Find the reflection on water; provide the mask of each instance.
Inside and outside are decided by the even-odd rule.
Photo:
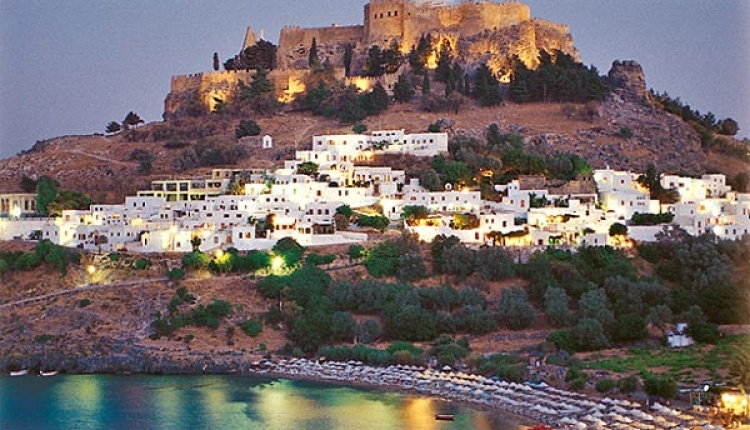
[[[33,376],[0,378],[0,426],[4,429],[125,429],[176,429],[197,428],[204,429],[349,430],[404,430],[517,429],[512,425],[504,422],[496,415],[429,398],[366,390],[308,382],[283,380],[279,381],[241,376],[144,376],[60,375],[52,378],[42,378]],[[437,413],[455,413],[455,421],[449,423],[434,421]]]

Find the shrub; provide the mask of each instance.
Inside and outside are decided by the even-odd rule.
[[[619,391],[622,393],[630,393],[638,390],[638,379],[635,375],[631,375],[625,378],[624,378],[619,381]]]
[[[89,306],[91,304],[91,300],[90,300],[86,298],[79,301],[78,300],[78,305],[81,309],[82,308]]]
[[[132,267],[136,270],[144,270],[150,267],[151,267],[152,264],[150,260],[142,258],[140,258],[134,262]]]
[[[252,320],[247,320],[238,324],[245,335],[252,337],[257,337],[262,330],[262,322],[254,319],[250,319]]]
[[[54,336],[50,334],[42,334],[35,337],[35,342],[39,344],[43,344],[48,342],[54,339],[55,336]]]
[[[185,271],[179,268],[175,268],[168,271],[166,277],[171,281],[176,281],[184,278],[185,276]]]
[[[611,379],[603,379],[597,382],[596,381],[595,387],[596,391],[602,393],[606,393],[612,391],[617,385],[616,381],[615,381]]]
[[[535,311],[529,302],[525,289],[515,286],[503,291],[498,308],[498,316],[502,324],[513,330],[519,330],[527,328],[534,324],[536,320]]]
[[[235,130],[235,137],[240,138],[247,136],[258,136],[261,131],[260,127],[255,120],[242,120],[239,124]]]
[[[674,398],[677,393],[677,387],[676,382],[672,377],[664,375],[657,375],[646,373],[643,377],[643,387],[646,394],[663,398]]]
[[[382,335],[382,329],[379,323],[372,319],[368,319],[357,325],[356,330],[356,334],[358,339],[360,343],[367,344],[373,343],[379,339]]]

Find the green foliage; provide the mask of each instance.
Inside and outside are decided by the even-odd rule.
[[[610,227],[609,230],[609,236],[613,237],[616,236],[627,236],[628,232],[628,230],[627,226],[621,223],[614,222]]]
[[[57,197],[59,189],[59,182],[47,176],[43,176],[37,181],[36,194],[36,206],[38,211],[43,215],[48,215],[48,207]]]
[[[332,315],[331,322],[331,339],[335,341],[342,341],[349,342],[354,338],[356,329],[357,328],[356,323],[351,313],[338,311]]]
[[[121,130],[121,126],[118,122],[114,121],[112,121],[107,124],[105,131],[108,133],[116,133],[120,131]]]
[[[555,287],[547,289],[544,295],[545,313],[551,325],[558,327],[563,327],[569,325],[572,320],[572,316],[569,307],[569,299],[564,289]]]
[[[634,392],[639,389],[639,383],[638,378],[634,375],[629,375],[619,381],[618,387],[620,392],[626,394]]]
[[[241,120],[239,124],[235,130],[235,137],[240,138],[247,136],[257,136],[261,133],[261,129],[257,122],[253,120]]]
[[[637,314],[629,314],[619,315],[616,320],[614,329],[612,335],[613,340],[620,342],[632,342],[647,338],[646,324],[642,316]]]
[[[126,129],[133,128],[131,127],[136,127],[140,124],[144,123],[144,121],[136,112],[130,111],[126,116],[122,122],[122,126]]]
[[[228,60],[224,63],[225,70],[252,70],[260,67],[266,70],[273,70],[275,67],[276,54],[277,48],[274,44],[265,40],[261,39],[251,46],[247,48],[235,57]]]
[[[627,139],[632,137],[633,136],[633,132],[631,128],[626,126],[625,127],[621,127],[619,131],[617,132],[617,136],[622,137]]]
[[[584,317],[579,320],[578,324],[574,327],[573,332],[577,342],[578,350],[583,351],[588,351],[606,349],[609,345],[609,340],[602,325],[599,320],[591,318],[586,318]]]
[[[617,382],[612,379],[603,379],[596,382],[595,387],[596,391],[600,393],[607,393],[613,390],[617,387]]]
[[[359,342],[365,344],[369,344],[374,342],[378,340],[383,335],[383,331],[379,323],[372,319],[367,319],[356,326],[356,335]]]
[[[475,75],[474,90],[471,96],[484,106],[492,106],[500,104],[502,101],[499,82],[493,73],[486,65],[483,64],[477,68]]]
[[[246,149],[241,146],[220,141],[214,138],[200,139],[198,143],[181,151],[173,161],[171,166],[178,171],[183,171],[200,167],[207,167],[225,165],[234,165],[248,155]]]
[[[262,321],[251,319],[237,324],[240,327],[244,334],[250,337],[257,337],[261,332],[263,328]]]
[[[284,257],[285,263],[287,267],[292,267],[300,262],[304,251],[304,247],[300,245],[297,241],[290,237],[286,237],[279,240],[272,249],[273,252]]]
[[[571,353],[575,352],[579,349],[578,342],[575,335],[572,330],[562,329],[564,330],[558,330],[549,334],[546,339],[546,341],[555,346],[557,349]]]
[[[497,329],[497,324],[493,314],[488,310],[480,306],[472,305],[466,305],[463,309],[457,312],[454,318],[456,331],[468,333],[474,335],[481,335],[489,333]]]
[[[512,278],[516,275],[515,266],[512,255],[506,250],[500,247],[489,247],[478,250],[476,254],[476,272],[484,279],[491,281],[500,281]]]
[[[419,252],[410,252],[399,256],[396,273],[399,279],[402,280],[411,282],[421,279],[427,276],[427,269],[423,258]]]
[[[361,105],[367,115],[375,115],[389,108],[390,101],[390,97],[385,89],[380,82],[377,82],[371,91],[363,95],[361,99]]]
[[[145,270],[151,267],[152,263],[149,259],[141,258],[139,258],[134,262],[132,267],[136,270]]]
[[[35,338],[35,342],[38,344],[43,344],[47,343],[51,341],[55,338],[55,336],[50,334],[40,334],[42,335],[37,335]]]
[[[444,273],[445,263],[444,254],[446,250],[458,245],[460,245],[460,239],[455,236],[451,236],[447,237],[441,234],[434,238],[430,245],[430,253],[433,260],[433,270],[437,273]]]
[[[229,302],[214,299],[208,306],[200,305],[185,312],[179,312],[179,308],[182,304],[189,303],[194,303],[196,299],[193,295],[188,293],[184,286],[176,290],[176,295],[170,302],[170,314],[168,318],[164,318],[158,313],[157,318],[151,323],[151,327],[154,332],[150,337],[154,340],[164,336],[171,336],[172,333],[182,327],[188,326],[203,327],[207,327],[215,330],[219,327],[221,319],[232,315],[232,307]]]
[[[475,253],[476,252],[461,244],[446,248],[442,251],[441,258],[442,262],[441,271],[446,274],[452,275],[458,280],[462,280],[473,274],[475,267],[475,262],[476,260]]]
[[[496,376],[505,381],[519,383],[524,380],[526,372],[525,364],[522,358],[516,355],[502,353],[498,353],[485,358],[484,356],[477,357],[474,361],[473,366],[477,368],[480,373],[486,376]]]
[[[194,251],[184,255],[182,259],[182,265],[183,269],[188,270],[203,270],[207,269],[211,260],[208,255],[200,251]]]
[[[533,325],[536,321],[536,317],[534,309],[529,302],[526,291],[522,288],[514,285],[513,287],[503,290],[498,308],[498,318],[501,324],[513,330],[519,330],[527,328]]]
[[[643,383],[643,388],[646,393],[651,396],[655,396],[667,399],[674,398],[677,393],[677,386],[676,382],[672,377],[663,375],[657,375],[649,373],[645,373],[642,377]]]
[[[321,255],[317,253],[311,253],[306,256],[305,260],[306,264],[309,264],[317,266],[326,265],[331,264],[336,259],[336,255],[333,254]]]
[[[85,298],[80,300],[79,299],[78,304],[79,308],[83,308],[88,306],[92,303],[90,299]]]
[[[400,103],[404,103],[408,102],[414,97],[415,91],[410,81],[408,76],[405,74],[401,74],[398,79],[394,86],[394,98],[396,102]]]
[[[516,59],[512,78],[509,89],[511,99],[517,103],[546,101],[571,102],[584,102],[592,100],[603,100],[607,92],[607,85],[594,66],[588,67],[575,61],[573,57],[559,50],[549,53],[544,50],[539,50],[540,65],[534,70],[528,69],[522,61]]]
[[[462,338],[457,340],[447,336],[441,336],[433,345],[429,352],[428,352],[430,356],[435,356],[438,362],[441,366],[445,365],[449,365],[453,366],[459,360],[468,356],[470,350],[469,343],[467,338]]]
[[[631,221],[633,225],[654,225],[671,223],[674,218],[674,214],[667,212],[664,213],[656,214],[647,213],[643,214],[639,213],[635,213],[632,218]]]
[[[297,167],[297,174],[304,175],[312,176],[316,176],[318,172],[319,168],[318,164],[310,161],[301,163]]]
[[[587,292],[582,295],[579,301],[579,317],[583,319],[592,319],[597,321],[604,330],[608,332],[613,329],[615,322],[615,315],[610,306],[605,289],[595,289]]]
[[[364,124],[360,122],[355,124],[352,127],[352,131],[356,134],[361,134],[365,133],[368,129],[368,127]]]
[[[411,341],[425,341],[434,339],[436,335],[436,325],[434,316],[428,311],[421,308],[419,304],[414,305],[409,304],[402,306],[394,306],[392,311],[386,313],[385,331],[388,336],[393,339],[401,339]]]
[[[371,227],[381,232],[383,232],[387,229],[390,224],[390,220],[382,215],[362,215],[357,218],[356,222],[358,226],[365,227]]]
[[[171,281],[177,281],[183,279],[185,276],[185,272],[183,269],[179,268],[173,268],[167,272],[167,278]]]
[[[354,261],[361,259],[365,257],[367,253],[365,248],[361,245],[350,245],[347,253],[351,261],[352,260],[356,260]]]

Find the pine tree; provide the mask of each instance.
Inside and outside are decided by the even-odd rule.
[[[345,76],[350,76],[351,72],[351,64],[353,56],[353,48],[352,44],[347,44],[345,48],[345,49],[343,57],[343,62],[345,70]]]
[[[316,67],[319,66],[318,52],[317,47],[317,43],[316,38],[313,38],[312,41],[311,47],[309,53],[309,59],[308,57],[309,66],[311,69]]]
[[[219,71],[220,67],[220,63],[219,56],[217,52],[216,51],[213,55],[213,67],[214,71]]]
[[[396,101],[401,103],[410,101],[413,96],[415,92],[409,80],[405,74],[401,74],[398,79],[394,86],[394,97]]]

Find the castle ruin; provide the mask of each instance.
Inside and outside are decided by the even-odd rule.
[[[440,2],[425,0],[373,0],[364,6],[364,17],[362,25],[303,28],[288,25],[281,30],[276,58],[276,69],[268,73],[279,100],[286,101],[293,99],[294,95],[304,91],[304,77],[309,71],[308,57],[312,41],[316,40],[320,62],[329,62],[343,78],[344,54],[347,44],[354,47],[353,74],[362,69],[369,48],[373,45],[388,47],[395,41],[403,54],[407,54],[423,35],[430,34],[438,44],[445,40],[450,41],[458,62],[466,69],[470,70],[483,63],[501,78],[507,79],[513,57],[517,57],[530,68],[538,66],[538,50],[560,50],[578,59],[578,54],[567,26],[532,18],[529,6],[518,2],[465,1],[455,5],[446,5]],[[225,100],[230,97],[239,80],[248,80],[253,72],[223,71],[173,78],[171,91],[165,104],[165,118],[179,111],[187,94],[197,92],[199,101],[209,110],[217,100]],[[252,28],[247,28],[242,51],[257,43],[258,39]],[[361,89],[373,80],[355,76],[347,79],[349,84],[357,85]],[[434,57],[428,66],[434,66]]]

